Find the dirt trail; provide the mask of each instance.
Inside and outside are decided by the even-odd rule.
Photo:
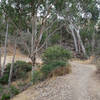
[[[15,60],[16,61],[20,61],[31,62],[31,58],[30,60],[27,56],[23,55],[16,55]],[[12,61],[13,56],[7,56],[6,59],[6,64],[13,62]],[[37,56],[36,63],[41,64],[42,62],[40,58],[38,57]],[[3,61],[4,57],[1,57],[1,62],[3,65]]]
[[[96,67],[93,65],[87,64],[83,64],[76,61],[74,62],[75,61],[71,62],[72,66],[72,73],[68,75],[63,76],[52,79],[48,81],[42,83],[38,85],[31,87],[22,93],[10,100],[100,100],[100,87],[99,83],[100,85],[98,78],[97,79],[95,75]]]

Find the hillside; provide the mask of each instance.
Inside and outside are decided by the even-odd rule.
[[[42,83],[31,87],[26,90],[22,93],[18,95],[12,99],[10,100],[100,100],[100,93],[99,95],[100,91],[100,82],[98,78],[95,73],[96,72],[96,68],[95,65],[88,64],[84,64],[76,61],[72,61],[74,62],[71,62],[72,68],[72,73],[68,75],[63,76],[51,79],[51,80],[46,81]]]
[[[0,0],[0,100],[100,100],[100,33],[100,0]]]

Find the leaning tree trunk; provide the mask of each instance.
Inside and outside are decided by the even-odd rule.
[[[81,38],[81,37],[78,29],[77,32],[76,30],[77,35],[81,48],[84,55],[85,56],[87,57],[86,51],[82,41]]]
[[[74,31],[73,26],[71,24],[70,28],[73,39],[74,39],[75,51],[78,52],[78,46],[77,42],[78,44]]]
[[[5,42],[4,55],[4,59],[2,69],[1,76],[3,76],[5,67],[6,61],[7,51],[7,47],[8,35],[8,24],[7,22],[6,31],[5,38]]]
[[[15,60],[16,50],[16,38],[15,41],[14,52],[11,65],[10,70],[8,83],[8,86],[12,85],[11,84],[12,77],[14,64]]]

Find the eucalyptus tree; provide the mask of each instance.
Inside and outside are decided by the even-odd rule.
[[[18,35],[18,37],[23,41],[21,41],[25,47],[32,62],[32,73],[33,71],[33,70],[36,65],[36,56],[37,54],[44,46],[49,37],[62,27],[64,25],[60,25],[62,26],[56,28],[51,34],[48,34],[48,35],[42,44],[41,43],[42,38],[44,33],[45,33],[52,28],[51,24],[53,25],[54,22],[56,22],[52,16],[51,12],[54,11],[55,6],[58,10],[59,9],[58,5],[62,7],[64,7],[59,4],[62,3],[61,0],[55,1],[52,0],[47,2],[47,0],[29,0],[8,0],[6,3],[6,0],[5,0],[1,2],[3,11],[6,13],[9,20],[10,24],[12,24],[14,28]],[[23,34],[25,34],[25,32],[27,36],[30,36],[28,42],[24,39]],[[51,16],[53,18],[51,22],[47,25],[48,21]],[[30,40],[31,45],[28,45],[28,44]]]
[[[69,0],[71,1],[66,1],[65,7],[59,15],[64,18],[62,19],[65,20],[66,25],[66,29],[70,34],[71,32],[74,41],[75,47],[76,52],[80,53],[82,51],[85,56],[87,55],[86,52],[87,54],[86,49],[87,49],[85,45],[86,43],[86,41],[85,43],[82,35],[81,33],[83,28],[83,31],[85,26],[87,27],[87,23],[88,24],[87,34],[84,30],[83,35],[86,33],[86,35],[87,35],[85,39],[87,38],[88,40],[90,37],[88,37],[88,33],[89,35],[90,33],[91,39],[90,38],[92,47],[93,49],[94,45],[95,29],[94,27],[97,21],[98,15],[98,11],[96,7],[96,2],[93,0]],[[91,28],[91,24],[93,25]],[[88,30],[89,28],[90,30],[89,32]]]
[[[4,45],[4,55],[3,64],[1,66],[1,75],[2,77],[4,72],[6,60],[7,51],[7,47],[8,35],[8,21],[7,16],[3,11],[1,6],[1,2],[0,4],[0,22],[1,22],[0,26],[2,27],[0,29],[1,35],[0,33],[1,37],[1,41],[0,41],[2,45],[3,41],[2,43],[3,38],[2,40],[3,35],[2,34],[5,34],[4,38],[5,36],[4,40],[5,38],[4,42],[5,40]]]

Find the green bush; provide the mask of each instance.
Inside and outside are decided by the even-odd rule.
[[[66,50],[63,48],[59,46],[52,46],[54,47],[50,47],[44,52],[43,56],[44,66],[43,64],[39,70],[38,72],[37,70],[33,72],[33,78],[32,76],[33,80],[32,78],[33,83],[36,83],[42,80],[44,80],[50,76],[51,76],[51,75],[53,72],[57,74],[55,75],[63,75],[70,72],[70,68],[66,68],[68,67],[66,66],[68,63],[68,59],[72,58],[71,57],[71,55],[70,51]]]
[[[54,47],[50,47],[47,49],[46,50],[43,55],[43,59],[44,63],[49,63],[49,62],[61,60],[66,61],[71,58],[71,52],[70,51],[63,48],[59,46],[52,46]]]
[[[10,89],[10,91],[11,95],[15,95],[19,94],[19,88],[18,90],[15,86],[11,86]]]
[[[43,80],[43,73],[40,71],[34,71],[33,73],[32,80],[33,84],[34,84],[42,80]]]
[[[44,75],[45,78],[48,77],[49,74],[54,70],[60,67],[66,67],[66,62],[62,61],[56,61],[54,62],[49,63],[51,64],[46,64],[42,66],[41,71]]]
[[[9,74],[7,73],[5,73],[3,77],[0,77],[0,84],[7,84],[8,82]]]
[[[32,65],[23,61],[16,61],[14,64],[13,72],[12,76],[13,74],[12,79],[13,80],[15,80],[21,78],[25,78],[25,77],[27,74],[27,72],[31,71],[32,67]],[[11,64],[10,63],[6,65],[6,70],[5,68],[4,76],[0,78],[0,83],[3,84],[7,84],[8,82],[9,75],[10,71]]]
[[[1,100],[9,100],[10,98],[10,94],[3,94]]]

